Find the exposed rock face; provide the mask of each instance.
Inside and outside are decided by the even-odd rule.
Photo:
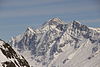
[[[16,48],[19,52],[25,56],[32,66],[39,67],[98,67],[100,66],[99,61],[100,63],[100,32],[96,28],[92,28],[88,27],[85,25],[83,25],[77,21],[73,21],[72,23],[65,23],[58,18],[52,18],[54,19],[50,19],[47,23],[43,24],[43,26],[37,29],[32,30],[34,29],[28,27],[28,29],[22,34],[18,36],[12,38],[11,42],[10,42],[14,48]],[[27,56],[26,54],[27,52]]]
[[[30,67],[28,63],[22,55],[20,55],[14,51],[14,50],[9,44],[4,42],[5,41],[0,40],[0,67]]]

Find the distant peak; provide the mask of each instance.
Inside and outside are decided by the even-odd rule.
[[[72,23],[73,26],[77,26],[77,27],[81,26],[81,23],[78,21],[74,20]]]
[[[73,20],[73,24],[81,24],[79,21],[75,20]]]
[[[61,21],[57,16],[56,18],[52,18],[51,21],[53,21],[57,22]]]
[[[64,23],[62,20],[57,17],[55,18],[50,19],[47,23],[52,24],[50,25],[55,24],[60,24]]]
[[[27,30],[31,30],[32,28],[31,27],[27,27]]]
[[[61,19],[57,17],[55,18],[50,19],[50,21],[54,22],[63,23]]]
[[[53,18],[44,23],[43,26],[49,25],[53,25],[64,24],[64,22],[60,19],[57,17],[55,18]]]
[[[32,28],[33,27],[27,27],[27,28],[26,32],[31,31],[29,32],[34,32]]]
[[[88,27],[87,26],[82,24],[78,21],[74,20],[72,23],[73,28],[75,28],[79,29],[83,31],[88,31]]]

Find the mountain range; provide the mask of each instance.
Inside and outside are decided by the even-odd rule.
[[[100,28],[95,28],[89,27],[80,23],[79,21],[73,21],[69,23],[65,23],[65,22],[58,18],[52,18],[38,28],[36,29],[31,28],[33,27],[28,27],[25,32],[17,36],[13,37],[12,38],[9,42],[9,43],[14,49],[16,51],[21,55],[25,57],[25,58],[28,62],[30,66],[31,67],[100,67]]]

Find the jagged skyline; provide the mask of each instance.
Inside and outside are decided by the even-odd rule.
[[[79,21],[83,24],[84,24],[88,26],[96,27],[100,27],[100,14],[99,1],[97,0],[93,1],[95,0],[73,0],[75,1],[71,0],[42,0],[44,1],[38,0],[9,0],[10,1],[6,0],[0,0],[0,9],[1,7],[0,12],[0,33],[1,31],[0,35],[1,39],[8,41],[12,36],[15,36],[23,32],[28,26],[32,26],[34,28],[42,24],[46,21],[47,21],[52,18],[54,17],[58,17],[62,19],[62,20],[66,22],[70,22],[74,20],[78,20]]]

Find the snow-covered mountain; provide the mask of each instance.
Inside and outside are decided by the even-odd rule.
[[[6,43],[2,40],[0,40],[0,67],[30,67],[28,63],[22,55],[20,55],[14,51],[14,49],[7,43]]]
[[[63,22],[63,21],[58,18],[55,18],[51,19],[47,22],[43,24],[40,28],[36,29],[32,29],[31,27],[28,27],[26,31],[22,34],[12,38],[12,40],[10,42],[14,48],[20,52],[30,63],[29,64],[34,67],[100,67],[100,28],[95,28],[87,27],[86,25],[82,25],[81,23],[77,21],[72,21],[74,22],[68,23],[69,24]]]

